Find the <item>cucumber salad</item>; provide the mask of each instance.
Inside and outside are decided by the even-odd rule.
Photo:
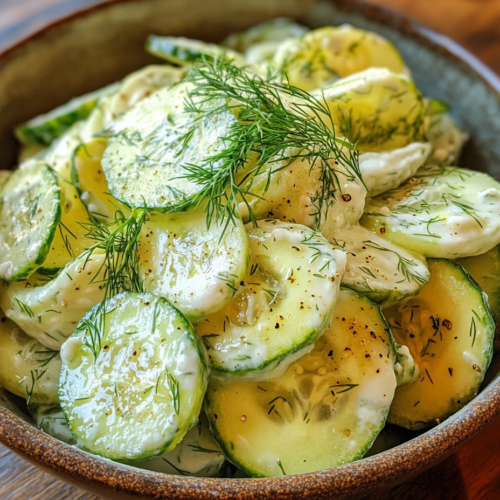
[[[500,183],[487,174],[457,166],[468,135],[457,126],[446,104],[421,94],[397,49],[382,36],[346,25],[311,30],[288,19],[276,19],[232,35],[218,45],[178,37],[150,36],[145,47],[160,60],[105,88],[83,96],[17,127],[15,132],[22,146],[17,169],[1,174],[0,237],[0,382],[7,391],[24,399],[34,422],[45,432],[88,452],[137,467],[168,474],[219,477],[278,476],[323,470],[363,458],[379,434],[398,426],[415,431],[438,425],[477,395],[493,355],[495,321],[500,320]]]

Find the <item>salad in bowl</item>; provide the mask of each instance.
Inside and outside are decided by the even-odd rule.
[[[218,45],[177,37],[149,36],[145,49],[165,61],[132,73],[120,82],[83,96],[17,127],[16,134],[22,145],[17,169],[2,173],[0,232],[0,309],[0,381],[5,389],[26,399],[28,410],[42,430],[64,441],[112,460],[163,473],[210,477],[268,477],[317,471],[362,459],[388,422],[414,431],[434,426],[458,411],[477,394],[492,358],[496,323],[500,313],[500,185],[491,175],[459,167],[461,149],[468,137],[453,120],[447,104],[421,94],[396,47],[380,35],[348,25],[308,29],[287,19],[278,19],[232,35]]]

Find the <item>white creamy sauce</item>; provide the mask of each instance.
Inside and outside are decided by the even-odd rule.
[[[361,154],[359,158],[359,166],[364,182],[368,189],[368,196],[374,196],[397,187],[416,173],[416,172],[424,163],[431,150],[430,144],[424,143],[411,143],[408,146],[388,152],[368,153]]]

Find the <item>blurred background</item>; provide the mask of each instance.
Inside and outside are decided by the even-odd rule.
[[[500,75],[500,0],[367,0],[367,3],[383,5],[394,10],[403,12],[426,26],[451,37],[474,53]],[[103,0],[0,0],[0,50],[14,43],[24,36],[37,30],[53,20],[64,16],[81,8],[103,2]]]

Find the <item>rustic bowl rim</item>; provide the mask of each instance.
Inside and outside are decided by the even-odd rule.
[[[141,470],[92,455],[62,442],[44,433],[5,407],[0,407],[0,442],[30,461],[71,482],[96,486],[99,490],[152,498],[200,499],[209,497],[255,499],[269,495],[273,498],[326,498],[365,493],[385,486],[399,484],[436,464],[454,451],[458,446],[478,433],[500,414],[500,378],[496,378],[472,401],[460,411],[433,429],[397,447],[360,461],[317,472],[282,477],[238,479],[203,478],[168,475]],[[479,77],[500,101],[500,78],[474,55],[449,38],[422,26],[413,20],[382,6],[369,4],[362,0],[327,0],[343,11],[356,11],[368,19],[395,29],[406,36],[446,57]],[[56,27],[71,24],[74,20],[120,4],[134,3],[140,0],[105,0],[101,3],[76,11],[47,25],[3,50],[0,54],[0,63],[14,55],[16,51],[33,42]]]

